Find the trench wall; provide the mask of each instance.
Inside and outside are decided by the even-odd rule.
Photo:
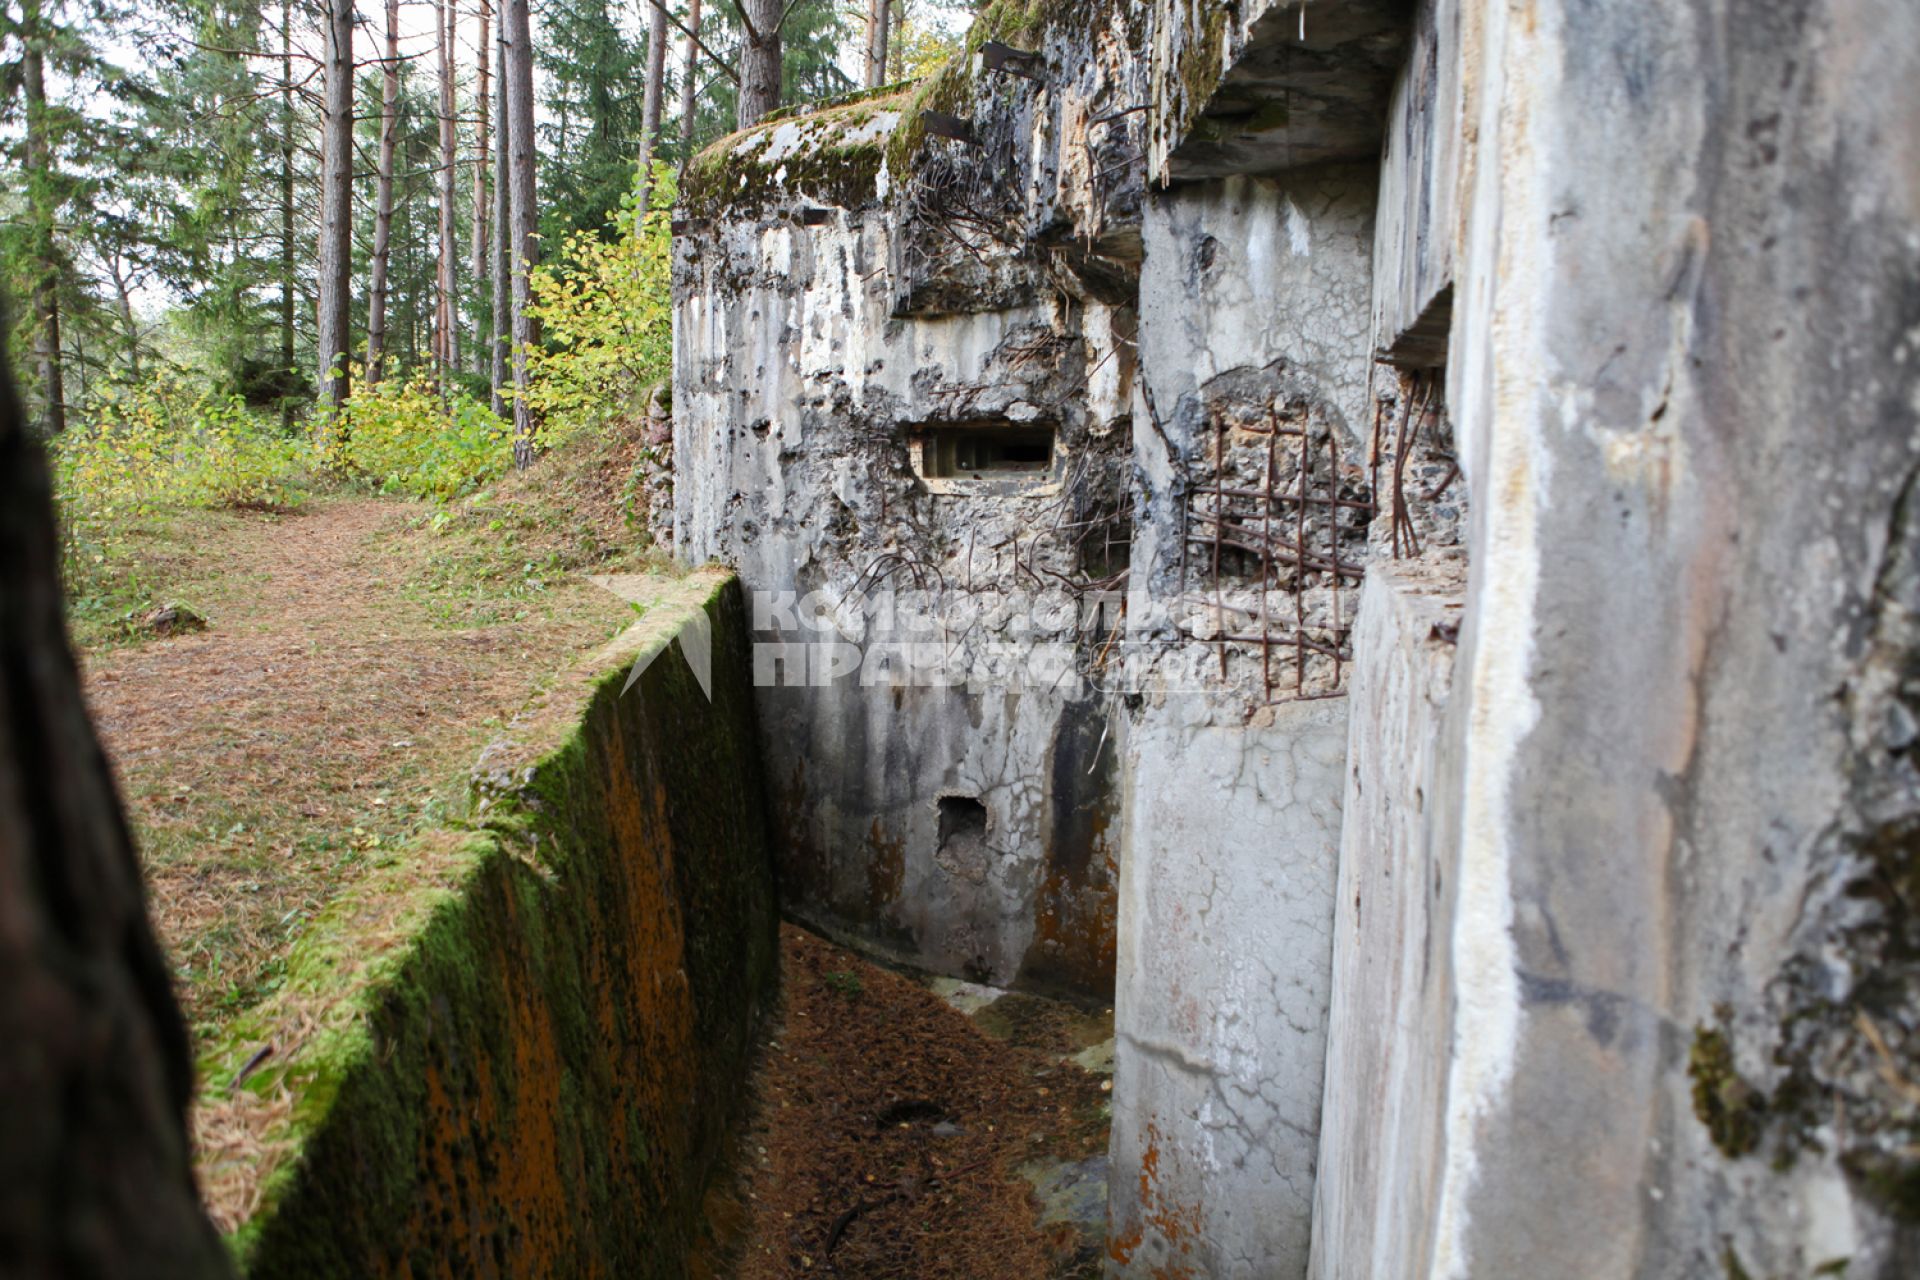
[[[734,580],[699,573],[662,590],[643,622],[526,713],[482,761],[475,826],[425,835],[320,920],[296,954],[287,988],[203,1067],[220,1093],[262,1041],[282,1048],[234,1091],[291,1103],[288,1120],[265,1137],[286,1155],[265,1183],[261,1204],[232,1240],[249,1277],[566,1275],[682,1276],[701,1230],[700,1201],[739,1114],[752,1033],[776,986],[775,912],[740,592]],[[711,634],[711,702],[674,638]],[[635,662],[649,664],[630,692],[621,691]]]

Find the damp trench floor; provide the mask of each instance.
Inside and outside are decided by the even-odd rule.
[[[919,979],[880,967],[797,926],[782,925],[782,1001],[763,1040],[755,1082],[755,1114],[744,1132],[732,1172],[708,1196],[709,1247],[694,1274],[755,1280],[808,1275],[935,1280],[1037,1280],[1098,1275],[1104,1242],[1112,1035],[1112,1012],[944,979]]]

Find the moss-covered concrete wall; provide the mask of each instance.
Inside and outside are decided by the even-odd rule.
[[[564,679],[487,754],[472,827],[429,834],[401,852],[377,880],[320,921],[297,957],[288,990],[205,1064],[210,1094],[287,1100],[285,1123],[262,1134],[262,1152],[285,1152],[264,1180],[258,1208],[232,1239],[246,1273],[255,1277],[556,1275],[681,1276],[701,1228],[700,1201],[739,1112],[754,1026],[775,985],[775,916],[739,587],[733,579],[700,573],[666,587],[645,618],[577,678]],[[712,700],[707,699],[674,637],[704,612],[712,635]],[[288,1046],[245,1075],[259,1042]],[[621,692],[634,663],[647,664],[631,690]]]

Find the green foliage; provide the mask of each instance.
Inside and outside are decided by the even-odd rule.
[[[613,215],[631,181],[640,144],[647,53],[642,27],[624,31],[608,0],[554,0],[543,8],[534,56],[547,77],[539,127],[544,143],[536,171],[541,187],[541,232],[552,243],[582,231],[598,234],[617,234]]]
[[[63,577],[76,620],[84,627],[152,601],[143,573],[145,559],[137,545],[167,513],[183,509],[250,507],[269,509],[297,504],[306,489],[314,460],[303,437],[286,435],[247,410],[238,397],[191,392],[177,380],[160,377],[136,389],[115,389],[96,400],[90,412],[52,442],[56,496],[61,518]]]
[[[545,347],[530,353],[528,402],[541,422],[542,445],[554,445],[644,407],[638,401],[652,385],[669,378],[671,362],[670,234],[667,220],[675,195],[666,166],[658,164],[651,209],[643,213],[630,193],[617,219],[617,236],[609,241],[589,232],[575,232],[566,239],[559,262],[534,269],[532,313],[542,326]]]
[[[444,500],[466,495],[504,474],[512,463],[509,425],[468,394],[453,390],[444,395],[425,376],[388,380],[368,386],[356,370],[353,393],[347,404],[344,429],[336,434],[327,454],[331,466],[365,478],[384,492]]]
[[[237,396],[191,395],[177,382],[163,378],[135,390],[117,391],[98,402],[87,423],[72,428],[54,443],[59,497],[68,523],[109,519],[122,512],[150,513],[168,506],[218,507],[284,505],[293,501],[312,459],[304,442],[264,425]]]

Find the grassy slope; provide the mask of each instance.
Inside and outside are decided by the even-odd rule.
[[[197,1035],[204,1040],[282,984],[288,948],[329,900],[387,858],[402,835],[459,809],[466,769],[496,728],[574,655],[602,643],[632,620],[629,606],[585,582],[582,574],[641,568],[646,537],[624,514],[638,449],[634,438],[582,440],[470,500],[443,507],[340,491],[309,492],[294,512],[160,511],[118,529],[114,553],[81,583],[74,628],[89,670],[89,691],[141,842],[156,910]],[[171,639],[130,640],[116,622],[128,609],[163,600],[184,602],[210,619],[210,631]]]

